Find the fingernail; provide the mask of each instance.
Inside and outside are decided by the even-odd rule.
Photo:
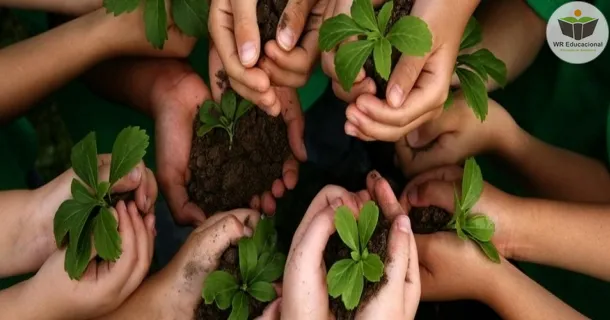
[[[378,171],[374,170],[370,173],[371,178],[374,180],[376,180],[380,178],[380,173],[379,175]]]
[[[409,202],[413,203],[417,203],[418,197],[418,193],[417,188],[414,188],[408,192],[407,196],[409,200]]]
[[[335,210],[339,208],[339,207],[343,205],[343,203],[342,199],[338,198],[334,200],[333,200],[330,205],[333,210]]]
[[[251,237],[253,233],[252,229],[246,226],[244,226],[244,235],[247,237]]]
[[[414,130],[408,133],[407,136],[407,140],[409,144],[411,147],[416,146],[419,138],[419,134],[418,129],[414,129]]]
[[[367,114],[367,110],[365,106],[360,103],[356,103],[356,105],[357,109],[361,111],[362,113]]]
[[[354,128],[350,125],[348,126],[346,126],[345,131],[347,135],[355,137],[356,135],[356,133],[355,128]]]
[[[148,209],[150,209],[150,198],[149,200],[148,196],[145,195],[144,202],[144,207]]]
[[[135,167],[129,174],[129,179],[135,182],[137,182],[139,181],[141,176],[141,172],[139,168],[140,167]]]
[[[247,42],[241,47],[240,54],[240,58],[241,62],[245,65],[250,63],[254,58],[255,60],[256,52],[256,47],[254,43],[252,42]]]
[[[278,41],[283,50],[289,50],[291,49],[293,44],[294,38],[292,31],[288,28],[283,28],[285,29],[280,30],[278,36]]]
[[[396,218],[397,220],[397,224],[398,230],[403,231],[401,232],[407,233],[411,232],[411,226],[410,219],[405,215],[400,215]]]
[[[403,91],[399,86],[395,84],[390,91],[389,95],[388,96],[389,101],[392,107],[397,108],[401,106],[403,101]]]
[[[347,117],[348,121],[350,122],[354,125],[358,126],[359,124],[359,123],[358,119],[354,116],[352,112],[348,112]]]

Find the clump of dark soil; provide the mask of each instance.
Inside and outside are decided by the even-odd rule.
[[[286,24],[286,21],[279,22],[282,18],[282,14],[289,0],[259,0],[257,4],[257,17],[261,40],[261,49],[270,40],[272,40],[276,38],[277,27],[279,23]]]
[[[373,283],[369,282],[365,279],[364,287],[359,306],[355,309],[350,311],[346,309],[340,297],[334,299],[330,298],[330,310],[335,316],[337,320],[341,320],[354,319],[358,308],[363,306],[372,298],[376,295],[381,288],[386,284],[387,279],[385,273],[380,282]],[[369,242],[367,247],[370,253],[378,254],[383,262],[385,262],[387,251],[387,245],[391,222],[387,220],[380,214],[380,220]],[[324,260],[328,270],[337,261],[350,258],[350,250],[341,240],[336,232],[330,239],[325,250]]]
[[[374,65],[373,56],[371,55],[367,60],[364,66],[367,76],[375,80],[377,92],[376,95],[381,99],[385,99],[387,85],[387,81],[382,78],[376,71]],[[416,0],[394,0],[394,8],[387,29],[388,30],[401,18],[408,15],[411,11],[413,4]],[[392,70],[393,70],[401,55],[400,51],[393,47],[392,52]],[[376,16],[381,8],[381,5],[376,11]]]
[[[220,264],[217,270],[222,271],[226,271],[237,279],[240,284],[242,281],[239,269],[238,256],[238,251],[237,247],[231,247],[225,251],[220,260]],[[230,308],[224,311],[217,308],[215,302],[208,305],[202,300],[195,313],[195,320],[228,319],[231,312]],[[259,302],[257,299],[249,298],[249,318],[252,319],[257,317],[262,314],[267,303]]]
[[[428,207],[411,208],[409,212],[409,217],[411,221],[412,230],[416,234],[428,234],[442,231],[451,219],[451,214],[441,208],[433,206]]]

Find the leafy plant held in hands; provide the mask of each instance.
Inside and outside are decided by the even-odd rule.
[[[205,279],[202,294],[205,304],[211,304],[215,301],[217,307],[221,310],[226,310],[231,306],[230,320],[246,320],[249,316],[249,299],[253,298],[262,302],[270,302],[276,298],[276,293],[272,283],[282,276],[286,260],[286,255],[276,251],[277,235],[271,219],[262,219],[258,224],[252,238],[243,238],[238,242],[239,275],[233,275],[225,271],[219,270],[213,272]]]
[[[145,26],[146,37],[155,49],[163,49],[164,43],[168,39],[167,26],[167,13],[165,0],[104,0],[103,5],[107,12],[116,16],[136,10],[143,1],[143,15]],[[189,36],[198,37],[203,37],[207,36],[208,28],[209,5],[207,0],[170,0],[172,19],[181,32]]]
[[[392,15],[393,7],[393,1],[386,2],[376,17],[372,4],[370,0],[354,0],[351,9],[351,17],[345,14],[341,14],[325,21],[320,29],[319,44],[321,50],[330,51],[340,43],[355,35],[360,39],[340,45],[335,56],[335,66],[337,75],[344,90],[349,92],[360,70],[372,52],[376,70],[383,79],[388,80],[391,72],[393,46],[403,54],[413,56],[423,56],[431,50],[432,42],[432,35],[426,23],[422,20],[413,16],[406,16],[401,18],[388,30],[388,24]]]
[[[463,93],[467,103],[480,120],[484,121],[488,112],[488,96],[486,84],[490,77],[503,88],[507,82],[507,69],[505,63],[497,58],[492,52],[487,49],[480,49],[472,53],[459,55],[455,66],[455,72],[459,79]],[[466,28],[460,44],[460,51],[474,47],[482,41],[482,33],[481,28],[475,18],[471,18]],[[448,107],[452,104],[454,91],[450,91],[444,107]]]
[[[464,240],[470,239],[476,242],[489,259],[496,263],[500,263],[500,257],[498,252],[491,240],[495,231],[495,224],[490,218],[483,214],[472,214],[472,208],[480,198],[483,188],[483,181],[481,171],[474,158],[468,158],[465,164],[462,182],[462,192],[460,198],[456,190],[454,193],[455,212],[446,229],[455,230],[460,238]]]
[[[360,213],[357,223],[354,215],[347,206],[342,206],[337,209],[335,216],[335,225],[339,235],[344,244],[352,250],[351,255],[351,259],[344,259],[336,262],[330,269],[327,275],[327,283],[329,295],[334,298],[341,296],[343,302],[347,310],[353,310],[359,303],[364,287],[364,278],[371,282],[379,282],[384,272],[384,265],[379,256],[376,254],[369,253],[367,245],[375,230],[378,222],[379,214],[379,209],[373,201],[368,201],[364,205]]]
[[[54,234],[58,249],[67,244],[65,260],[65,269],[71,279],[80,279],[90,262],[92,234],[97,255],[106,261],[115,261],[121,256],[121,239],[117,229],[118,225],[116,220],[111,212],[110,190],[119,180],[130,172],[143,158],[149,143],[149,138],[145,131],[137,127],[129,127],[122,130],[118,135],[113,145],[109,181],[98,181],[98,169],[96,136],[94,132],[90,133],[73,147],[71,155],[72,166],[75,173],[80,179],[73,179],[71,186],[72,199],[64,201],[57,210],[54,219]]]
[[[251,109],[253,105],[250,101],[243,99],[237,105],[237,98],[235,92],[231,90],[227,90],[222,96],[220,106],[212,100],[206,100],[199,110],[199,117],[201,125],[197,131],[197,134],[200,138],[215,128],[222,128],[228,133],[230,141],[230,147],[232,144],[237,121],[241,117]]]

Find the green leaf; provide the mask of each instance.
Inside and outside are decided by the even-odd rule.
[[[209,5],[207,0],[172,0],[171,7],[173,20],[181,31],[185,34],[190,36],[199,38],[207,36],[208,30],[208,23]]]
[[[378,14],[377,20],[380,33],[383,35],[385,35],[388,23],[389,23],[393,9],[393,1],[390,1],[385,3],[381,9]]]
[[[228,119],[226,120],[228,120],[230,124],[234,118],[236,110],[237,105],[235,92],[231,90],[229,90],[224,93],[223,94],[221,100],[221,107],[223,115]]]
[[[368,243],[374,232],[378,222],[379,213],[379,209],[374,201],[367,201],[363,206],[360,212],[358,222],[358,231],[360,243],[360,248],[366,248]]]
[[[357,263],[350,259],[344,259],[334,263],[328,272],[326,280],[329,294],[331,297],[336,298],[344,293],[346,289],[348,279],[350,275],[349,271],[351,267]]]
[[[236,121],[248,112],[254,105],[253,103],[248,100],[244,99],[242,99],[238,105],[237,110],[235,116],[235,121]]]
[[[71,241],[66,248],[66,254],[64,264],[64,268],[71,279],[80,280],[86,269],[91,258],[91,235],[93,227],[93,219],[88,219],[84,224],[81,230],[84,236],[78,237],[78,241]]]
[[[444,110],[446,110],[453,105],[454,101],[454,92],[451,90],[449,90],[448,93],[448,95],[443,107]]]
[[[96,190],[97,190],[97,196],[100,200],[104,198],[108,193],[110,189],[110,183],[106,181],[103,181],[99,183]]]
[[[481,170],[477,164],[474,158],[470,157],[465,161],[462,183],[462,188],[461,207],[462,211],[469,211],[476,203],[480,197],[483,189],[483,180]]]
[[[491,240],[495,231],[495,225],[493,221],[484,215],[468,215],[466,218],[466,222],[464,228],[466,232],[473,238],[479,241],[486,242]]]
[[[468,236],[465,233],[463,229],[464,225],[463,223],[464,219],[462,218],[465,214],[466,213],[461,213],[457,218],[455,222],[455,229],[459,238],[463,240],[468,240]]]
[[[96,143],[96,136],[95,132],[91,132],[74,146],[71,151],[71,159],[72,167],[75,173],[84,183],[93,188],[98,184],[97,148]]]
[[[362,265],[359,263],[355,263],[348,269],[348,275],[347,286],[344,291],[342,295],[342,300],[347,310],[353,310],[359,303],[360,299],[363,289],[364,283],[364,279]]]
[[[476,57],[472,55],[468,54],[464,54],[466,55],[459,55],[457,61],[458,61],[458,65],[463,65],[467,66],[480,76],[482,80],[487,81],[488,76],[485,68],[481,61]]]
[[[361,259],[367,259],[368,255],[369,257],[369,252],[367,248],[363,248],[365,249],[362,251]]]
[[[73,199],[70,199],[63,202],[58,209],[54,218],[54,234],[56,243],[59,249],[63,245],[65,237],[70,233],[70,242],[74,241],[74,246],[78,242],[78,238],[86,221],[96,204],[94,203],[81,203]],[[72,234],[78,232],[78,235]]]
[[[71,185],[71,192],[73,199],[80,203],[85,204],[93,204],[97,203],[97,200],[92,196],[87,188],[78,180],[77,179],[73,179]]]
[[[277,252],[273,253],[263,253],[260,258],[252,277],[251,283],[256,282],[262,281],[267,282],[273,282],[277,280],[282,276],[286,262],[286,256],[282,253]]]
[[[219,122],[218,117],[220,112],[221,112],[220,108],[217,103],[212,100],[206,100],[200,108],[199,111],[199,117],[200,121],[204,124],[218,124]]]
[[[456,229],[456,224],[455,226],[458,217],[462,214],[460,198],[459,197],[454,183],[453,189],[454,199],[454,212],[450,220],[447,225],[449,227],[453,229]]]
[[[165,4],[165,0],[145,0],[144,15],[144,19],[147,39],[155,49],[163,49],[165,41],[168,39],[167,26],[167,14]]]
[[[145,130],[141,129],[138,127],[127,127],[118,134],[113,146],[109,181],[112,186],[119,180],[130,172],[143,158],[146,153],[146,150],[149,144],[149,138]]]
[[[257,225],[252,238],[256,246],[258,256],[259,254],[260,256],[263,252],[264,247],[269,237],[272,237],[275,231],[272,219],[265,218],[260,220]]]
[[[496,248],[492,242],[491,241],[487,242],[482,242],[477,240],[476,242],[488,258],[495,263],[501,263],[500,255],[499,254]]]
[[[253,297],[257,300],[263,302],[269,302],[273,300],[277,297],[275,289],[271,283],[267,282],[260,281],[253,284],[247,288],[247,292]]]
[[[339,235],[342,240],[348,247],[354,251],[360,252],[358,241],[358,227],[354,215],[350,209],[346,206],[340,206],[336,211],[334,220],[335,226]]]
[[[138,6],[141,0],[104,0],[103,5],[106,9],[108,13],[111,13],[117,16],[123,13],[128,13],[134,11]]]
[[[413,16],[407,16],[400,19],[393,25],[386,37],[394,47],[395,47],[402,53],[411,56],[423,56],[430,52],[432,45],[432,35],[426,23],[420,18]]]
[[[101,207],[98,215],[94,219],[94,228],[93,230],[94,242],[97,253],[101,258],[107,261],[116,261],[120,256],[122,251],[121,248],[121,239],[118,230],[118,224],[112,213],[105,207]]]
[[[221,125],[225,128],[228,128],[230,125],[231,124],[227,117],[225,117],[224,115],[220,117],[220,121]]]
[[[232,302],[232,309],[230,314],[228,320],[247,320],[249,315],[249,304],[247,295],[243,291],[239,291],[234,295]]]
[[[355,261],[359,261],[361,260],[361,256],[359,252],[355,251],[352,251],[350,254],[351,258]]]
[[[373,51],[375,67],[377,71],[382,78],[387,81],[389,78],[391,72],[391,68],[392,60],[391,62],[392,48],[391,43],[385,38],[380,38],[375,42],[374,53]]]
[[[354,0],[354,1],[351,7],[351,15],[358,25],[362,27],[371,31],[378,31],[378,27],[372,3],[370,0]]]
[[[365,34],[366,30],[358,25],[352,18],[345,14],[340,14],[325,21],[322,25],[319,32],[319,46],[321,51],[329,51],[336,47],[341,42],[352,36]]]
[[[240,272],[244,283],[248,283],[256,268],[257,264],[257,253],[256,246],[253,240],[249,238],[243,238],[239,241],[238,246],[239,258]]]
[[[364,40],[346,43],[340,46],[335,56],[335,60],[336,72],[343,89],[347,92],[350,91],[357,76],[367,59],[369,57],[373,50],[375,42]]]
[[[198,137],[202,137],[206,134],[208,133],[215,128],[221,128],[223,127],[220,123],[212,125],[206,124],[201,125],[197,130],[197,135]]]
[[[478,75],[471,71],[463,68],[457,68],[456,72],[460,81],[462,90],[464,94],[467,103],[474,112],[476,117],[483,121],[485,120],[488,112],[488,99],[486,86],[482,79]]]
[[[465,31],[462,37],[459,51],[470,48],[476,45],[482,41],[482,30],[476,19],[473,17],[471,17],[465,29]]]
[[[230,295],[232,299],[234,293],[238,290],[239,286],[236,279],[232,275],[225,271],[214,271],[206,277],[203,284],[202,295],[204,299],[206,304],[211,304],[217,297],[222,295],[226,296]],[[228,307],[231,301],[229,298],[229,302],[226,307]]]
[[[367,280],[371,282],[379,282],[384,272],[384,265],[380,258],[378,254],[370,254],[367,258],[362,260],[363,273]]]
[[[489,76],[497,83],[502,87],[505,87],[507,83],[507,68],[505,63],[501,60],[496,57],[492,52],[487,49],[481,49],[470,55],[470,56],[477,60],[484,68]]]

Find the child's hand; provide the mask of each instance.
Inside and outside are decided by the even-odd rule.
[[[135,203],[131,202],[127,206],[121,201],[116,205],[122,249],[122,254],[116,262],[99,262],[95,260],[96,251],[93,247],[91,259],[88,267],[80,280],[71,280],[64,269],[65,249],[54,253],[45,263],[28,285],[29,291],[27,296],[34,301],[39,309],[45,311],[39,318],[52,319],[88,319],[103,315],[117,308],[140,284],[148,272],[154,250],[154,215],[147,215],[142,219]]]
[[[440,117],[422,125],[399,140],[396,144],[396,150],[398,163],[405,175],[411,176],[432,168],[452,164],[458,164],[466,158],[480,153],[493,152],[504,153],[521,138],[521,130],[506,110],[492,100],[488,100],[489,111],[486,119],[483,123],[475,117],[473,112],[467,104],[462,94],[455,96],[455,103],[442,113]]]

